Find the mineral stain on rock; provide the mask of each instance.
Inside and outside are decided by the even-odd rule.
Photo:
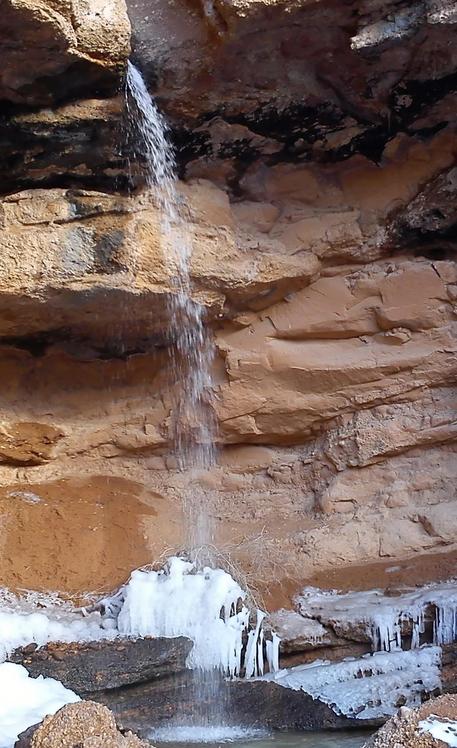
[[[78,597],[87,590],[108,591],[125,580],[132,569],[150,562],[155,547],[145,538],[145,528],[150,522],[153,527],[157,521],[165,523],[161,513],[165,511],[163,498],[145,490],[137,482],[114,476],[93,475],[89,477],[60,479],[39,483],[17,484],[14,489],[4,487],[0,489],[1,545],[2,585],[15,589],[25,587],[41,591],[58,590],[68,596]],[[27,500],[29,496],[37,497],[36,501]]]

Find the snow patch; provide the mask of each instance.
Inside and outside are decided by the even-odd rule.
[[[19,734],[29,727],[42,721],[45,716],[52,715],[65,705],[81,700],[75,693],[65,687],[57,680],[40,676],[35,679],[30,677],[27,671],[24,667],[10,663],[2,663],[0,667],[0,748],[11,748],[17,740]]]
[[[34,504],[42,502],[41,497],[33,492],[27,491],[11,491],[6,495],[11,498],[18,498],[23,500],[28,503]]]
[[[445,743],[452,748],[457,748],[457,721],[435,716],[436,715],[431,715],[425,720],[419,722],[418,726],[421,733],[429,733],[432,737]]]
[[[440,674],[441,648],[435,646],[402,652],[388,653],[377,653],[356,659],[348,659],[338,663],[331,663],[327,661],[316,661],[311,664],[298,666],[268,674],[259,679],[273,682],[283,687],[303,691],[329,705],[337,713],[357,719],[374,719],[388,717],[394,714],[400,705],[415,707],[421,705],[421,694],[433,692],[441,686]]]
[[[103,628],[103,623],[99,613],[84,618],[77,612],[64,611],[54,607],[45,612],[20,612],[20,610],[0,610],[0,662],[4,660],[17,648],[33,643],[42,646],[50,642],[61,642],[92,641],[110,638],[115,638],[117,632],[108,631]],[[19,600],[16,605],[20,606]]]

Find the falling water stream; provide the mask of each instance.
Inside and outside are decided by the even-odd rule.
[[[165,265],[169,273],[171,290],[167,297],[167,308],[171,379],[173,383],[173,396],[171,422],[171,439],[179,468],[187,478],[183,498],[187,551],[195,563],[211,565],[210,549],[213,543],[210,510],[205,492],[200,485],[201,474],[214,466],[216,455],[215,443],[216,431],[214,414],[210,401],[212,364],[214,356],[214,343],[204,323],[205,309],[193,300],[191,278],[192,241],[186,205],[177,188],[175,157],[167,137],[167,126],[150,95],[140,72],[129,62],[127,70],[125,95],[130,149],[137,164],[141,164],[144,170],[148,199],[159,209],[161,217],[161,241]],[[183,688],[177,687],[175,704],[179,711],[166,726],[151,728],[148,736],[157,744],[168,743],[178,747],[189,743],[219,744],[236,741],[242,746],[255,739],[259,747],[266,748],[276,742],[282,748],[295,748],[294,738],[278,738],[263,731],[237,726],[230,719],[229,689],[225,688],[222,672],[217,669],[201,670],[197,668],[184,690],[191,688],[191,693],[181,703]],[[301,744],[324,748],[342,747],[355,748],[361,745],[360,739],[322,734],[299,739]],[[263,634],[258,627],[249,634],[256,653],[262,648]],[[181,603],[177,600],[170,600],[171,609]]]
[[[192,240],[185,214],[186,206],[176,187],[176,166],[173,150],[167,139],[167,126],[150,95],[140,72],[129,61],[126,78],[126,107],[128,119],[128,133],[136,156],[144,165],[146,184],[148,196],[161,212],[161,238],[165,264],[170,276],[171,292],[167,297],[168,325],[171,377],[174,384],[172,410],[171,437],[179,469],[185,471],[186,483],[183,499],[187,551],[201,563],[211,564],[212,528],[206,495],[199,482],[202,473],[212,467],[215,461],[215,420],[211,404],[208,400],[211,387],[211,367],[214,355],[214,345],[204,323],[204,308],[193,300],[190,273]],[[227,697],[220,671],[196,672],[193,684],[193,711],[191,720],[175,719],[173,727],[178,730],[189,728],[202,735],[227,724]],[[180,605],[177,599],[171,605]]]
[[[198,557],[208,562],[208,554],[201,549],[209,549],[212,543],[212,528],[205,493],[201,488],[198,480],[202,472],[211,468],[215,461],[215,416],[208,400],[211,390],[211,367],[214,356],[214,343],[204,324],[204,308],[193,300],[190,275],[192,240],[185,214],[186,206],[176,187],[176,164],[173,150],[167,138],[167,125],[151,97],[141,74],[129,61],[126,79],[126,104],[129,134],[136,154],[143,162],[148,194],[160,210],[164,260],[169,273],[172,293],[167,296],[171,376],[174,383],[171,431],[171,438],[179,468],[186,471],[187,485],[183,498],[186,529],[186,545],[189,552],[199,549]]]

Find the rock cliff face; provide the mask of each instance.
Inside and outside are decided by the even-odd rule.
[[[457,526],[455,420],[457,268],[455,264],[457,172],[456,167],[457,13],[451,1],[299,0],[288,2],[141,0],[129,5],[134,55],[171,124],[182,180],[180,186],[193,245],[192,270],[195,299],[205,305],[217,348],[214,402],[219,424],[219,461],[211,475],[200,477],[216,521],[220,549],[241,565],[250,583],[277,604],[276,583],[286,591],[335,567],[358,570],[362,564],[394,565],[417,557],[431,578],[449,573]],[[183,543],[180,497],[190,477],[177,471],[169,440],[172,388],[167,353],[166,299],[171,290],[157,210],[143,194],[141,169],[131,174],[123,125],[122,77],[130,46],[130,25],[123,2],[7,0],[1,21],[0,222],[0,443],[1,585],[78,593],[115,587],[134,568]],[[430,553],[448,551],[434,567]]]

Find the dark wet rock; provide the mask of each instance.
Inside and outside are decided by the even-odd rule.
[[[253,163],[273,164],[346,160],[357,153],[380,164],[387,144],[401,132],[425,139],[454,122],[457,54],[454,4],[443,0],[437,5],[429,0],[418,0],[410,9],[410,2],[340,1],[279,3],[183,2],[165,3],[160,0],[127,0],[132,25],[134,60],[145,74],[150,89],[170,119],[182,173],[188,177],[215,177],[238,193],[242,177]],[[122,129],[111,98],[121,89],[128,51],[128,25],[120,2],[115,3],[117,14],[112,33],[115,43],[109,46],[105,26],[100,34],[77,24],[75,29],[65,23],[66,33],[57,37],[52,12],[47,8],[41,25],[33,14],[33,0],[28,0],[20,15],[8,0],[5,20],[0,23],[0,48],[6,65],[0,77],[0,99],[5,98],[5,116],[0,123],[0,176],[5,191],[36,185],[125,189],[128,185],[127,171],[113,143],[113,133]],[[29,65],[37,53],[36,35],[49,44],[49,53],[40,64]],[[10,44],[23,29],[25,53]],[[104,117],[93,116],[86,110],[107,104]],[[57,110],[43,110],[43,106],[61,104]]]
[[[362,727],[372,723],[351,719],[337,714],[327,705],[300,691],[290,690],[273,683],[252,680],[226,681],[221,678],[217,685],[206,682],[207,674],[200,675],[192,671],[185,671],[170,679],[146,683],[126,689],[118,689],[96,693],[90,697],[109,707],[123,726],[142,734],[151,724],[158,725],[166,723],[177,715],[184,721],[191,718],[198,719],[201,711],[202,718],[213,710],[215,701],[221,704],[233,723],[253,727],[267,727],[273,729],[296,729],[303,730],[336,729],[352,726]]]
[[[40,723],[36,723],[28,728],[26,730],[19,734],[18,739],[14,745],[14,748],[30,748],[32,738],[34,734],[40,725]]]
[[[122,130],[121,125],[123,106],[121,97],[101,99],[83,99],[57,107],[14,113],[9,117],[0,118],[0,184],[2,194],[29,186],[77,187],[82,186],[112,190],[121,188],[126,184],[125,162],[121,154],[122,146]]]
[[[396,218],[392,225],[393,232],[403,245],[407,244],[416,247],[416,253],[438,260],[452,258],[457,248],[457,167],[453,166],[441,173],[426,185]]]
[[[127,0],[132,23],[134,56],[174,125],[181,163],[188,176],[211,175],[215,165],[228,173],[232,187],[239,183],[240,175],[255,161],[261,160],[267,163],[342,160],[359,153],[379,163],[386,145],[397,133],[413,131],[426,137],[444,127],[453,119],[452,108],[441,104],[456,87],[457,46],[455,42],[455,17],[451,3],[442,2],[439,9],[428,0],[411,4],[407,2],[369,2],[269,3],[247,3],[211,2],[187,4]]]
[[[442,680],[443,692],[448,693],[457,693],[457,642],[444,645],[442,648]]]
[[[34,649],[26,647],[15,650],[10,657],[11,661],[25,666],[33,677],[41,675],[59,680],[68,688],[81,695],[169,677],[185,669],[185,662],[192,645],[191,641],[183,637],[173,638],[147,638],[141,639],[126,639],[107,641],[80,643],[51,643],[43,647]]]

